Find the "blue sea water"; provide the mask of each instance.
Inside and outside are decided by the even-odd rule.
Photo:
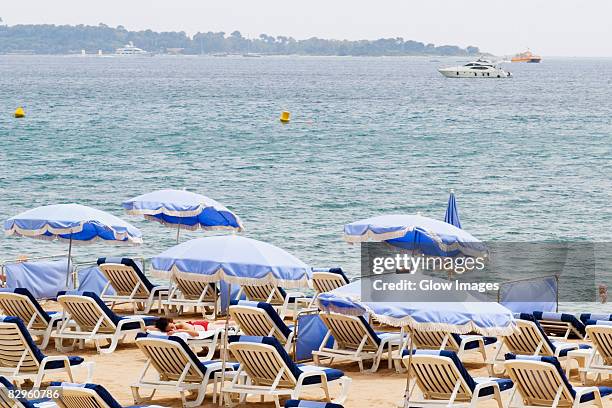
[[[542,64],[508,64],[513,79],[447,80],[435,70],[441,66],[463,63],[455,58],[395,58],[303,57],[225,58],[203,57],[106,58],[70,56],[0,56],[0,218],[4,219],[35,206],[61,202],[76,202],[106,210],[130,220],[144,232],[145,245],[134,250],[97,244],[75,250],[80,261],[104,255],[135,254],[151,256],[174,244],[175,231],[121,213],[122,200],[158,188],[186,188],[217,199],[241,215],[249,236],[278,244],[314,266],[341,266],[354,275],[359,274],[359,249],[342,241],[342,224],[382,213],[420,213],[436,218],[443,218],[449,189],[455,188],[463,227],[482,240],[530,241],[554,239],[612,241],[612,59],[545,59]],[[57,253],[66,249],[63,244],[2,237],[0,259]],[[19,121],[10,116],[17,106],[24,105],[28,117]],[[291,110],[293,121],[286,126],[278,122],[280,111]],[[184,239],[203,234],[184,232]]]

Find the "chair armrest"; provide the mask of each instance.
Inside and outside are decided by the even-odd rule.
[[[41,367],[46,368],[47,363],[55,361],[64,361],[65,367],[70,367],[70,362],[67,356],[47,356],[41,361],[40,365]]]
[[[117,330],[122,330],[122,328],[125,324],[135,322],[139,322],[141,328],[144,332],[146,330],[146,326],[143,319],[140,317],[127,317],[129,318],[124,318],[119,321],[117,325]]]

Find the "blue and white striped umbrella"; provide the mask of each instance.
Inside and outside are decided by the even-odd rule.
[[[131,215],[143,215],[146,219],[156,221],[168,226],[178,226],[182,229],[195,230],[218,230],[225,229],[239,232],[243,230],[243,226],[238,216],[217,201],[203,195],[183,190],[163,189],[140,195],[124,202],[121,206]]]
[[[410,327],[417,330],[426,331],[442,331],[462,334],[474,332],[487,336],[508,335],[515,331],[513,312],[496,302],[485,302],[465,294],[457,294],[457,301],[439,302],[427,302],[429,295],[426,291],[418,291],[410,295],[412,302],[361,302],[362,284],[372,286],[370,281],[377,277],[367,277],[365,281],[359,280],[329,292],[320,294],[317,299],[321,310],[349,315],[358,315],[371,314],[383,323],[397,327]],[[435,280],[435,278],[427,277],[427,279]]]
[[[458,212],[455,195],[453,190],[451,190],[445,215],[444,221],[449,224],[453,225],[461,230],[461,224]]]
[[[457,256],[461,255],[473,257],[486,256],[487,250],[485,245],[466,231],[444,222],[419,215],[384,215],[357,221],[344,226],[344,239],[352,243],[372,241],[379,242],[386,241],[397,247],[410,250],[417,250],[428,256]]]
[[[139,229],[113,215],[97,209],[73,203],[74,204],[60,204],[37,207],[19,214],[5,221],[4,226],[6,235],[24,236],[36,239],[70,241],[76,244],[88,244],[99,240],[122,244],[142,244],[142,234]]]
[[[236,235],[204,237],[187,241],[173,247],[152,258],[152,273],[158,276],[168,278],[173,274],[188,274],[190,278],[208,282],[224,281],[233,284],[259,285],[270,284],[287,287],[307,287],[312,275],[312,271],[310,267],[296,257],[282,249],[264,242]]]
[[[73,203],[74,204],[58,204],[38,207],[24,212],[5,221],[4,228],[6,236],[20,236],[43,240],[69,241],[66,283],[68,285],[71,266],[70,261],[73,244],[89,244],[97,241],[110,242],[118,244],[125,244],[138,245],[142,243],[142,234],[139,229],[113,215],[97,209]]]

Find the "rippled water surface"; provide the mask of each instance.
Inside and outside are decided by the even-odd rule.
[[[435,68],[460,63],[453,58],[433,61],[427,58],[341,58],[289,57],[250,58],[176,57],[131,58],[0,56],[0,216],[3,220],[30,207],[59,202],[77,202],[98,207],[129,219],[145,233],[145,246],[127,250],[100,244],[76,249],[80,260],[120,253],[152,255],[174,244],[175,231],[122,214],[120,202],[137,194],[164,187],[185,188],[214,197],[241,215],[250,237],[266,240],[289,250],[314,266],[341,266],[356,275],[359,270],[359,251],[341,240],[342,224],[381,213],[414,213],[443,218],[449,188],[456,189],[463,227],[482,240],[594,239],[612,241],[612,59],[547,59],[541,64],[507,65],[514,75],[511,79],[452,80],[442,77]],[[62,244],[2,237],[0,258],[8,259],[20,254],[53,254],[65,249]],[[294,121],[284,126],[276,120],[283,109],[291,110]],[[24,120],[13,120],[11,112],[22,103],[28,115]],[[184,233],[186,239],[202,233]]]

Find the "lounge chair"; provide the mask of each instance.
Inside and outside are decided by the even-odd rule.
[[[342,388],[341,394],[335,402],[342,405],[348,394],[351,381],[341,370],[307,365],[299,365],[294,363],[279,341],[273,337],[229,336],[229,350],[239,363],[238,371],[229,385],[224,386],[222,399],[231,393],[239,393],[243,401],[247,394],[259,395],[263,398],[266,394],[273,398],[276,408],[280,408],[279,396],[288,395],[293,399],[298,399],[305,388],[320,388],[324,391],[327,402],[332,402],[329,395],[328,383],[339,383]]]
[[[610,406],[610,401],[604,404],[604,400],[609,401],[612,395],[612,387],[573,387],[568,380],[557,358],[553,357],[527,356],[516,355],[509,353],[506,357],[505,368],[514,383],[515,387],[507,404],[507,408],[518,407],[526,408],[537,407],[549,407],[554,408],[569,407],[576,408],[593,405],[602,408]],[[514,400],[518,392],[519,400],[515,405]]]
[[[133,259],[129,258],[98,258],[97,263],[100,270],[104,275],[108,281],[100,295],[103,301],[107,302],[111,302],[111,310],[116,303],[129,303],[133,305],[134,314],[138,312],[138,304],[142,304],[144,313],[150,312],[156,300],[158,303],[158,311],[162,312],[162,301],[167,297],[169,290],[168,286],[155,285],[150,282]],[[107,294],[112,286],[116,294]]]
[[[241,301],[233,300],[230,305],[229,312],[233,320],[237,322],[240,328],[241,333],[247,336],[268,336],[275,337],[282,344],[288,353],[292,353],[292,348],[294,336],[294,331],[286,325],[274,308],[270,304],[261,302]]]
[[[212,309],[212,317],[215,318],[219,309],[220,298],[218,289],[215,283],[205,282],[180,275],[172,274],[172,285],[168,296],[168,300],[164,302],[164,306],[166,315],[170,313],[172,309],[176,309],[180,315],[186,307],[193,307],[195,312],[199,307],[204,318],[207,317],[207,310]]]
[[[19,397],[16,399],[14,393],[19,390],[6,378],[0,375],[0,408],[43,408],[43,406],[48,408],[57,406],[53,403],[51,399],[47,398],[32,400]]]
[[[193,352],[182,338],[175,336],[164,336],[139,333],[135,342],[147,359],[145,366],[138,379],[131,387],[135,403],[150,402],[157,390],[175,391],[180,393],[182,401],[184,407],[195,407],[200,406],[204,400],[207,387],[215,372],[222,372],[222,363],[218,361],[201,361]],[[153,390],[149,397],[142,397],[139,391],[144,388]],[[195,400],[187,401],[185,392],[192,392],[196,394]],[[153,378],[147,379],[147,373],[152,366],[157,375]],[[231,364],[226,366],[226,371],[233,371],[235,366]]]
[[[308,401],[306,400],[296,400],[290,399],[285,402],[284,407],[287,408],[343,408],[343,406],[341,405],[329,402]]]
[[[560,358],[565,358],[570,350],[583,349],[590,349],[590,345],[574,343],[568,343],[557,341],[551,341],[542,328],[537,320],[530,314],[521,313],[514,319],[518,330],[510,335],[502,337],[503,345],[509,352],[517,355],[548,356],[552,356]],[[492,362],[500,361],[503,347],[498,347],[497,352]]]
[[[612,322],[604,321],[609,324],[600,324],[590,325],[586,327],[586,331],[590,340],[593,342],[593,348],[585,364],[584,373],[585,371],[585,380],[588,373],[596,373],[598,378],[599,378],[601,374],[612,375]]]
[[[82,384],[78,384],[63,382],[52,382],[50,386],[58,388],[58,396],[55,400],[60,408],[122,408],[122,405],[101,385],[88,383]],[[145,405],[147,406],[131,407],[132,408],[163,408],[155,405]]]
[[[579,318],[582,323],[586,325],[587,325],[587,321],[592,320],[608,321],[612,321],[612,314],[600,313],[582,313]]]
[[[241,299],[243,293],[248,301],[269,303],[278,310],[279,315],[284,319],[290,309],[295,317],[301,305],[308,307],[312,299],[307,297],[301,292],[286,292],[283,288],[268,284],[263,285],[242,285],[236,298]]]
[[[313,287],[316,293],[313,297],[309,307],[313,307],[317,298],[320,293],[329,292],[350,283],[349,279],[344,273],[341,268],[331,268],[329,269],[313,269],[312,280]]]
[[[146,326],[154,324],[156,318],[142,315],[126,316],[120,316],[116,314],[93,292],[83,292],[79,294],[64,294],[67,292],[60,292],[57,299],[66,313],[66,319],[54,335],[57,348],[61,351],[68,351],[72,349],[63,347],[63,339],[78,340],[82,343],[89,340],[94,341],[98,353],[112,353],[126,335],[133,335],[146,330]],[[109,346],[103,349],[100,344],[102,340],[110,342]],[[76,328],[70,327],[71,320],[76,324]]]
[[[388,367],[392,368],[392,354],[394,346],[398,351],[401,347],[403,340],[401,333],[376,333],[365,319],[360,316],[350,316],[334,313],[321,313],[320,317],[325,325],[329,330],[321,343],[318,350],[312,352],[315,364],[319,364],[321,357],[330,359],[330,364],[336,359],[358,361],[360,371],[364,371],[363,360],[373,360],[370,372],[376,372],[386,348],[388,355]],[[326,347],[331,335],[335,341],[333,348]]]
[[[85,363],[83,358],[75,356],[47,356],[37,347],[22,320],[13,316],[0,316],[0,375],[6,376],[11,382],[19,378],[34,379],[34,388],[38,388],[46,375],[61,372],[66,373],[70,380],[73,382],[72,367],[79,366],[88,369],[88,379],[90,379],[93,371],[93,363]]]
[[[478,352],[482,355],[484,362],[487,362],[486,347],[493,346],[499,341],[496,337],[492,337],[476,335],[461,335],[454,333],[449,333],[442,331],[426,331],[414,330],[412,333],[414,347],[418,349],[445,350],[454,351],[461,359],[465,353],[473,351]]]
[[[454,351],[440,350],[418,350],[411,356],[406,356],[401,359],[407,368],[410,363],[414,377],[409,396],[409,407],[439,406],[449,408],[468,406],[474,408],[482,401],[493,399],[497,402],[498,408],[503,408],[501,393],[510,390],[513,386],[512,380],[497,378],[473,378]],[[413,400],[413,395],[417,386],[422,394],[422,398],[418,400]]]
[[[585,335],[585,325],[572,314],[547,312],[534,311],[533,316],[538,322],[547,335],[558,338],[567,339],[571,336],[574,338],[584,339]]]
[[[51,337],[52,331],[56,329],[62,320],[62,314],[58,312],[46,312],[27,288],[17,288],[12,291],[8,291],[0,292],[0,309],[2,309],[5,315],[18,317],[25,323],[30,334],[40,337],[40,348],[45,350]]]

